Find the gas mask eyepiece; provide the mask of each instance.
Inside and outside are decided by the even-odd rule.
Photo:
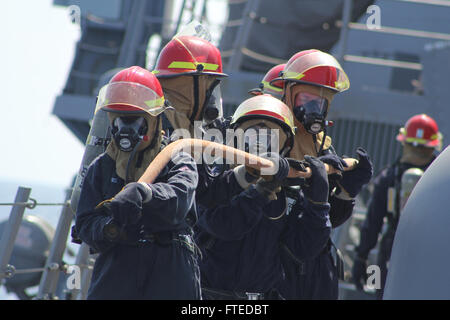
[[[311,134],[317,134],[324,130],[324,129],[327,124],[326,118],[328,110],[328,101],[326,98],[305,92],[301,92],[296,95],[295,100],[293,111],[294,115],[300,123],[304,126],[305,130]]]
[[[115,141],[120,150],[126,152],[131,152],[137,145],[140,141],[144,139],[144,136],[147,131],[147,123],[143,117],[118,117],[113,121],[112,128],[112,134]]]

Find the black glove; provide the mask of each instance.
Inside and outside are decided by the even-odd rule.
[[[365,259],[358,257],[354,258],[354,263],[352,269],[352,280],[358,290],[363,290],[363,286],[366,284],[368,276],[367,275],[367,263]]]
[[[356,151],[359,161],[355,169],[348,171],[344,171],[342,179],[338,183],[338,187],[336,193],[337,195],[341,192],[340,188],[343,188],[348,194],[352,198],[356,197],[359,193],[364,185],[368,183],[372,177],[373,173],[373,166],[367,153],[365,150],[359,147]]]
[[[322,162],[332,166],[336,169],[342,172],[344,171],[344,167],[348,167],[347,163],[340,157],[335,154],[328,154],[324,155],[317,158],[322,161]]]
[[[305,184],[305,178],[299,177],[297,177],[289,178],[288,177],[283,180],[282,185],[287,187],[292,186],[301,186]],[[300,161],[292,158],[286,158],[289,164],[290,168],[291,168],[298,171],[305,172],[306,172],[305,162],[304,161]]]
[[[305,160],[309,165],[312,174],[310,178],[307,179],[306,184],[302,188],[304,193],[308,200],[312,201],[314,203],[327,203],[328,201],[329,186],[327,173],[324,165],[322,161],[317,158],[307,155],[305,155]]]
[[[133,182],[128,184],[114,197],[101,203],[98,207],[96,208],[106,210],[107,214],[111,216],[118,224],[124,226],[136,224],[142,216],[142,208],[143,204],[151,200],[152,196],[152,191],[148,186],[142,183]]]
[[[261,155],[261,157],[271,161],[278,169],[276,173],[272,175],[262,175],[262,177],[266,180],[270,181],[275,180],[281,180],[285,179],[288,175],[289,174],[290,166],[288,160],[282,157],[277,153],[272,152],[268,152]]]
[[[275,163],[276,166],[278,166],[278,171],[274,175],[270,176],[263,176],[258,181],[255,187],[257,191],[265,196],[271,200],[277,199],[276,194],[278,192],[281,190],[281,185],[283,181],[288,176],[290,167],[287,160],[276,153],[267,153],[260,156],[265,158]]]

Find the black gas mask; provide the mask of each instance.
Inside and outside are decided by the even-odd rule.
[[[113,120],[111,133],[117,145],[121,151],[127,152],[131,152],[138,144],[138,143],[146,138],[145,134],[146,134],[148,128],[146,121],[143,117],[118,117]]]
[[[193,122],[198,111],[200,107],[202,108],[202,120],[207,124],[213,121],[217,118],[222,115],[221,93],[219,85],[220,81],[219,79],[214,80],[205,93],[205,99],[202,107],[199,105],[200,76],[193,76],[194,94],[194,106],[190,121]]]
[[[222,106],[220,86],[219,87],[220,80],[215,80],[212,84],[206,93],[204,106],[203,107],[203,121],[207,124],[213,121],[218,117],[222,116]]]
[[[326,98],[305,92],[301,92],[296,95],[294,105],[293,111],[294,115],[297,119],[303,126],[308,133],[313,134],[317,134],[324,130],[328,123],[325,119],[327,115],[328,109],[328,101]]]

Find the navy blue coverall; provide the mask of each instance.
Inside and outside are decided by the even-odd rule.
[[[317,256],[304,259],[296,256],[287,250],[283,250],[282,257],[283,264],[286,274],[285,280],[281,284],[279,290],[286,299],[317,300],[334,300],[338,299],[338,287],[339,273],[344,271],[338,269],[339,260],[334,245],[329,238],[326,244]],[[351,217],[355,203],[355,200],[342,200],[330,194],[329,198],[330,208],[329,215],[332,228],[338,227]],[[330,191],[336,187],[334,176],[329,176]],[[329,153],[335,154],[334,148],[332,147],[323,151],[321,155]]]
[[[317,255],[325,245],[329,237],[331,228],[328,214],[329,204],[313,204],[304,199],[301,190],[299,196],[303,201],[298,201],[287,216],[287,199],[283,191],[277,194],[278,199],[271,201],[259,194],[255,187],[251,186],[233,198],[227,203],[210,209],[199,207],[199,218],[196,230],[197,243],[204,253],[200,263],[203,298],[208,299],[247,299],[247,292],[261,294],[260,298],[269,299],[280,299],[276,289],[284,275],[281,259],[281,246],[285,246],[297,256],[303,259]]]
[[[360,243],[356,250],[357,256],[364,260],[367,260],[369,253],[376,245],[378,241],[378,237],[382,229],[385,216],[388,220],[388,226],[380,241],[380,246],[378,252],[377,263],[380,268],[381,274],[381,290],[377,290],[377,297],[381,299],[387,274],[387,264],[390,258],[395,233],[398,223],[399,216],[388,212],[387,202],[388,200],[388,189],[391,187],[396,188],[399,186],[403,173],[408,169],[417,167],[425,171],[435,158],[434,156],[431,161],[423,166],[418,166],[408,163],[403,163],[398,160],[390,166],[382,170],[373,181],[374,189],[370,202],[365,220],[360,229]],[[397,207],[395,211],[399,212],[399,202],[394,205]]]
[[[339,278],[338,263],[336,255],[336,249],[330,238],[317,256],[307,259],[302,259],[285,250],[282,255],[282,260],[286,275],[285,279],[280,286],[280,292],[286,299],[317,300],[334,300],[338,299],[338,282]],[[351,216],[354,205],[354,200],[342,200],[330,195],[329,199],[330,207],[329,214],[332,228],[336,228],[347,220]],[[330,186],[333,182],[330,178]]]
[[[198,185],[196,191],[196,204],[206,208],[211,208],[221,204],[227,203],[236,195],[240,193],[244,190],[238,183],[233,170],[226,170],[221,172],[216,168],[211,169],[204,164],[198,164],[197,169],[199,177]]]
[[[188,154],[181,153],[165,167],[154,183],[149,185],[153,194],[150,200],[142,205],[142,216],[136,223],[122,224],[124,235],[119,241],[109,241],[102,232],[103,228],[111,219],[107,212],[95,208],[99,203],[116,195],[124,185],[124,181],[116,174],[114,162],[105,152],[93,161],[84,180],[77,212],[75,228],[78,237],[98,253],[88,294],[88,299],[200,299],[199,271],[191,227],[187,220],[196,218],[195,191],[198,181],[198,176],[195,162]]]

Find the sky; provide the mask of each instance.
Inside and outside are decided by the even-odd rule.
[[[51,0],[2,1],[0,5],[0,30],[2,41],[0,53],[0,62],[3,76],[0,76],[0,84],[2,97],[1,108],[3,115],[0,128],[0,181],[10,181],[20,184],[41,184],[65,187],[69,186],[80,165],[84,150],[84,146],[58,118],[52,114],[54,101],[57,95],[61,94],[67,80],[74,56],[76,43],[79,39],[81,34],[79,26],[72,23],[67,8],[53,6]]]

